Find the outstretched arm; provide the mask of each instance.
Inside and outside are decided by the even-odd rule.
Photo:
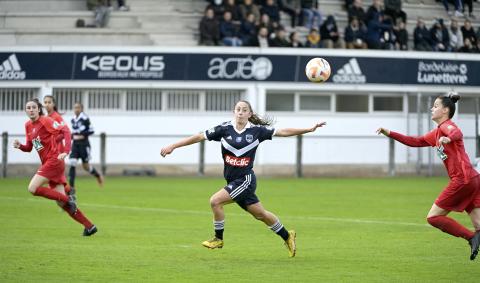
[[[301,129],[302,128],[285,128],[276,130],[275,135],[276,136],[283,137],[287,137],[291,136],[300,135],[311,132],[314,132],[317,128],[322,127],[327,124],[325,123],[327,122],[319,122],[321,123],[316,123],[313,127],[309,128],[305,128]]]
[[[430,146],[430,144],[425,140],[424,136],[416,137],[409,136],[403,135],[402,134],[391,131],[385,128],[380,128],[376,130],[377,134],[382,134],[386,136],[394,139],[408,146],[415,147],[423,147]]]
[[[205,140],[205,138],[204,133],[198,133],[198,134],[185,138],[173,144],[167,146],[161,149],[161,156],[164,157],[169,154],[170,154],[177,148],[190,145]]]

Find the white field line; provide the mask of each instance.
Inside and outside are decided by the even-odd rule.
[[[402,222],[383,220],[356,219],[348,218],[341,218],[317,216],[288,216],[282,215],[281,219],[299,220],[322,221],[341,222],[348,223],[367,224],[390,225],[407,226],[426,227],[430,227],[429,225],[425,224],[406,222]],[[180,209],[158,208],[127,206],[115,205],[101,204],[81,203],[80,207],[88,207],[110,209],[127,210],[131,211],[150,212],[154,212],[178,214],[207,215],[212,215],[211,211],[184,210]],[[25,201],[34,202],[43,202],[47,203],[43,199],[31,198],[3,197],[0,197],[0,200]],[[245,216],[247,213],[228,213],[229,216]]]

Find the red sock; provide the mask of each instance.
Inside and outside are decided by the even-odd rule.
[[[76,212],[77,213],[73,214],[69,211],[69,209],[68,205],[64,205],[62,208],[69,214],[71,218],[72,218],[76,221],[84,226],[85,228],[90,229],[93,225],[84,215],[79,208]]]
[[[447,233],[456,237],[461,237],[467,240],[470,240],[474,235],[474,233],[463,226],[453,219],[446,216],[435,216],[427,218],[427,221],[433,226],[441,230],[446,233]]]
[[[38,187],[35,192],[34,195],[37,196],[42,196],[49,199],[57,201],[66,202],[68,202],[68,197],[65,195],[56,191],[56,190],[50,188],[44,187]]]

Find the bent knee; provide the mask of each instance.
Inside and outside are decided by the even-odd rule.
[[[28,190],[32,195],[35,195],[35,193],[37,189],[37,187],[31,186],[30,187],[29,185]]]
[[[217,207],[221,205],[221,203],[219,199],[213,196],[210,199],[210,203],[211,207]]]

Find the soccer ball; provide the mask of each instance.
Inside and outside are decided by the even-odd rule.
[[[312,58],[307,64],[305,68],[305,72],[308,79],[313,82],[319,83],[327,81],[331,73],[331,70],[330,65],[327,60],[326,60],[322,58]]]

